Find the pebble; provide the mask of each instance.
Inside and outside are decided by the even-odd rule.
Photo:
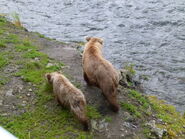
[[[29,93],[26,95],[29,97],[32,95]]]
[[[98,130],[97,124],[98,123],[94,120],[91,121],[92,127],[93,129]]]
[[[130,128],[130,123],[126,122],[125,122],[122,124],[126,127]]]
[[[168,131],[165,129],[163,129],[157,128],[155,123],[157,122],[154,120],[152,120],[147,123],[145,125],[150,127],[152,132],[156,134],[156,136],[160,139],[162,139],[163,135]]]
[[[6,96],[13,96],[13,89],[11,89],[6,92]]]
[[[122,129],[121,127],[120,131],[124,131],[123,127]]]
[[[39,61],[39,58],[37,57],[34,58],[35,61]]]
[[[27,91],[32,92],[33,90],[31,88]]]
[[[48,63],[46,66],[46,68],[48,68],[54,65],[52,63]]]
[[[23,107],[27,105],[25,104],[21,104]]]
[[[25,104],[28,102],[24,101],[21,103]]]
[[[23,88],[23,85],[20,85],[17,87],[18,89],[19,94],[22,90]]]
[[[121,134],[121,137],[124,137],[124,134]]]

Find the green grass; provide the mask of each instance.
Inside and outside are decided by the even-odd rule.
[[[153,111],[154,109],[158,118],[163,120],[166,124],[158,124],[156,125],[160,128],[167,129],[167,133],[168,133],[166,137],[164,138],[177,138],[177,137],[181,138],[185,138],[185,135],[182,133],[185,133],[185,128],[183,127],[185,124],[185,118],[178,112],[176,110],[174,106],[166,104],[165,101],[160,100],[153,96],[150,96],[149,99],[152,104]]]
[[[137,100],[145,109],[149,107],[150,104],[149,103],[148,99],[141,95],[138,91],[134,90],[131,90],[130,88],[129,92],[129,96]]]
[[[7,22],[5,18],[1,16],[0,17],[0,26],[4,26],[6,23]]]
[[[4,42],[6,43],[10,43],[15,44],[20,43],[19,37],[15,34],[8,33],[10,34],[8,35],[4,38]]]
[[[0,48],[5,48],[6,46],[6,45],[1,39],[0,41]]]
[[[4,85],[8,82],[8,78],[0,75],[0,85]]]
[[[3,54],[1,51],[0,56],[0,68],[1,68],[7,65],[8,64],[8,60],[4,52]]]
[[[87,116],[91,119],[98,119],[102,117],[100,113],[99,113],[95,107],[88,105],[87,108]]]
[[[128,103],[121,102],[121,106],[123,109],[128,111],[133,115],[137,117],[141,117],[141,113],[136,109],[138,109],[135,105]]]
[[[23,114],[20,116],[14,116],[8,119],[3,117],[0,117],[0,123],[3,127],[7,129],[16,136],[20,138],[62,138],[66,136],[66,138],[78,138],[83,136],[84,137],[88,137],[90,136],[86,133],[77,129],[76,129],[80,123],[74,119],[73,115],[67,110],[65,109],[61,109],[60,107],[56,107],[53,109],[48,110],[45,106],[40,106],[31,112],[27,112]]]
[[[38,34],[40,38],[44,38],[46,37],[42,34]]]
[[[24,51],[33,50],[37,50],[37,47],[33,45],[32,45],[30,41],[25,41],[27,40],[23,41],[23,43],[21,44],[17,44],[15,47],[16,51],[20,52]]]
[[[125,68],[132,76],[136,74],[136,71],[134,69],[134,64],[127,64],[124,66],[124,70]]]
[[[11,77],[15,75],[22,77],[23,81],[29,82],[34,86],[32,89],[36,96],[33,104],[29,104],[25,107],[20,105],[19,108],[27,110],[24,114],[16,115],[11,115],[7,117],[0,116],[0,125],[2,126],[19,138],[74,138],[81,139],[92,138],[89,133],[83,132],[83,128],[80,122],[76,120],[73,114],[69,110],[55,104],[58,102],[54,102],[54,96],[52,92],[52,86],[46,82],[44,74],[50,72],[61,70],[61,67],[65,65],[60,62],[51,59],[45,54],[39,51],[38,47],[32,44],[28,37],[20,37],[19,34],[15,34],[10,31],[12,31],[11,27],[13,27],[13,31],[17,28],[7,22],[4,18],[0,17],[0,47],[7,48],[7,49],[0,49],[4,52],[0,52],[0,69],[10,63],[9,62],[18,66],[18,72],[14,73]],[[5,85],[8,81],[10,77],[4,78],[4,76],[0,74],[0,84],[1,86]],[[98,117],[97,111],[91,111],[91,117]],[[47,67],[48,61],[54,65]],[[53,106],[47,106],[51,104]],[[8,50],[8,54],[6,51]]]
[[[112,118],[108,116],[106,116],[105,119],[106,122],[111,122],[112,120]]]
[[[0,35],[3,35],[4,31],[3,29],[0,29]]]

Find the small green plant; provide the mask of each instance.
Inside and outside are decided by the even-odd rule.
[[[6,19],[0,15],[0,26],[4,26],[6,22]]]
[[[137,107],[132,104],[128,103],[121,102],[121,107],[126,110],[130,112],[132,114],[137,117],[141,117],[141,113],[137,111]]]
[[[134,69],[134,64],[126,64],[124,68],[125,69],[129,72],[132,76],[136,74],[136,71]]]
[[[39,34],[40,39],[41,38],[45,38],[46,37],[42,34]]]
[[[0,85],[4,85],[8,82],[8,78],[3,76],[0,76]]]
[[[7,58],[6,58],[4,53],[0,53],[0,68],[1,68],[8,64],[8,62]]]
[[[22,27],[22,24],[20,20],[20,16],[16,13],[12,13],[13,23],[14,25],[18,27]]]
[[[5,48],[6,46],[6,45],[1,39],[0,41],[0,48]]]
[[[4,38],[3,41],[5,43],[9,43],[16,44],[20,42],[19,37],[17,35],[13,34],[10,34]]]
[[[31,49],[31,50],[27,52],[24,54],[23,55],[24,58],[32,58],[33,59],[37,57],[41,57],[46,56],[47,58],[47,55],[43,53],[33,49]]]
[[[148,99],[141,95],[138,91],[130,89],[129,92],[129,96],[136,99],[144,108],[148,108],[149,104],[149,103]]]
[[[108,116],[106,116],[105,119],[106,122],[111,122],[112,120],[112,118]]]
[[[24,43],[15,45],[16,51],[20,51],[19,52],[23,51],[34,50],[32,49],[37,50],[37,47],[32,45],[30,41],[25,41],[27,40],[23,41],[23,42]]]
[[[91,119],[96,119],[101,118],[101,114],[99,113],[95,107],[88,105],[87,108],[87,116]]]

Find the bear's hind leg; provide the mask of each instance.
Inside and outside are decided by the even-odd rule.
[[[85,72],[83,74],[85,82],[86,80],[87,85],[91,86],[92,85],[89,80]]]

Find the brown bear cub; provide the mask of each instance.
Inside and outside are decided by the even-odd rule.
[[[53,91],[56,99],[60,104],[69,108],[75,115],[79,121],[83,124],[84,128],[85,131],[89,130],[88,122],[88,118],[86,116],[86,100],[84,94],[78,89],[63,75],[57,72],[52,72],[54,73],[47,73],[45,76],[49,83],[53,85]]]
[[[85,45],[85,48],[83,54],[83,62],[82,60],[83,65],[84,79],[87,83],[89,85],[95,86],[101,89],[103,94],[106,98],[110,104],[111,108],[114,112],[118,112],[119,110],[119,105],[117,101],[117,89],[119,82],[119,75],[117,71],[110,62],[103,58],[101,49],[102,49],[103,40],[99,38],[93,37],[88,37],[86,38],[87,42]]]

